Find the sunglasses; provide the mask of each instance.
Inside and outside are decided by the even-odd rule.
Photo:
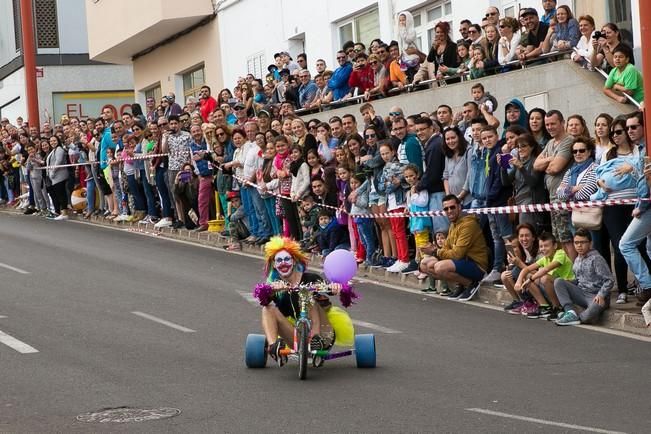
[[[502,25],[499,25],[499,28],[504,29],[502,28],[506,28],[509,26],[504,25],[500,24]]]
[[[490,13],[486,13],[485,17],[494,16],[498,15],[497,14],[497,12],[488,12]]]
[[[455,206],[448,206],[450,207],[445,207],[444,206],[443,211],[447,212],[448,211],[452,211],[457,209],[457,207]]]
[[[639,125],[630,125],[626,126],[626,129],[629,130],[637,130],[641,125],[637,124]]]
[[[478,31],[473,29],[472,30],[468,30],[468,33],[478,33]]]
[[[390,112],[389,115],[392,116],[399,116],[403,114],[399,112],[398,112]]]
[[[619,130],[613,130],[612,133],[614,135],[619,135],[623,134],[625,130],[621,129],[617,129]]]
[[[372,61],[368,63],[371,65],[376,65],[379,63],[376,61]]]
[[[572,153],[576,155],[577,154],[582,154],[588,151],[587,150],[586,148],[581,148],[579,149],[574,149],[573,148]]]
[[[369,134],[365,135],[365,138],[375,138],[377,137],[376,134]]]
[[[339,56],[335,59],[340,60],[344,60],[347,58],[343,56]]]

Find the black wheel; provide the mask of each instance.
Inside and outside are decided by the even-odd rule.
[[[309,356],[308,345],[309,347],[309,334],[308,325],[306,321],[299,321],[296,326],[297,328],[298,350],[299,374],[299,379],[302,380],[306,379],[307,373],[307,367]]]

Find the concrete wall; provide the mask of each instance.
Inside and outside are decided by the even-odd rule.
[[[471,100],[470,89],[473,84],[481,82],[487,91],[497,98],[498,104],[496,115],[500,121],[504,122],[504,105],[513,98],[518,98],[525,103],[527,110],[537,107],[560,110],[566,116],[576,113],[581,114],[590,126],[599,113],[605,112],[615,116],[619,114],[631,112],[635,109],[632,105],[622,105],[604,96],[601,91],[604,81],[601,76],[576,66],[572,61],[567,60],[534,67],[477,80],[454,84],[443,87],[415,92],[373,101],[377,113],[385,117],[393,106],[400,106],[406,115],[415,114],[425,111],[432,112],[439,104],[449,104],[457,113],[466,101]],[[360,104],[341,108],[303,116],[304,121],[315,118],[325,121],[335,115],[340,116],[352,112],[361,123]]]
[[[144,108],[144,89],[160,84],[163,95],[171,91],[175,92],[179,104],[183,105],[183,92],[182,73],[194,67],[203,63],[205,68],[205,80],[216,95],[223,84],[221,73],[221,59],[219,49],[219,31],[216,19],[198,29],[133,61],[134,87],[138,93],[137,98]]]

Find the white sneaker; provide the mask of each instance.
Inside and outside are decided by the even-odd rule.
[[[172,222],[171,219],[167,218],[163,218],[153,226],[155,227],[153,228],[160,229],[172,226]]]
[[[127,221],[129,218],[130,217],[126,214],[120,214],[122,215],[118,215],[115,219],[113,219],[114,222],[118,222]]]
[[[626,304],[627,302],[627,294],[625,293],[620,293],[617,298],[616,303],[617,304]]]
[[[144,225],[153,223],[150,216],[144,216],[146,217],[139,221],[138,220],[138,224],[140,224]]]
[[[396,261],[392,266],[386,270],[392,273],[397,273],[401,272],[406,269],[409,265],[409,263],[400,261]]]
[[[64,214],[62,214],[53,219],[57,221],[68,220],[69,218],[69,216]]]
[[[500,272],[496,270],[492,270],[491,272],[482,279],[482,283],[490,283],[499,282],[501,279],[501,274]]]

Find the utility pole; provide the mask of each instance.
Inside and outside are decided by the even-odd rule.
[[[22,51],[24,64],[27,107],[29,125],[40,128],[38,94],[36,72],[36,53],[34,37],[34,30],[33,7],[32,0],[20,0],[20,8],[22,39]]]

